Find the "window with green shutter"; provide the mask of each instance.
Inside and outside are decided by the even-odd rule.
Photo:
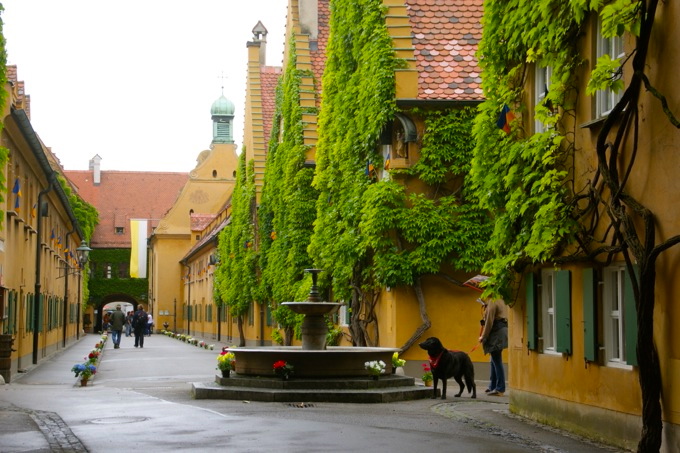
[[[583,295],[584,340],[584,357],[586,361],[593,362],[597,361],[598,357],[597,320],[597,274],[595,269],[589,268],[582,271]]]
[[[567,270],[561,270],[556,272],[555,285],[555,309],[556,351],[570,355],[572,354],[572,338],[571,331],[572,327],[571,306],[571,272]]]
[[[526,320],[527,342],[527,346],[529,350],[538,350],[538,337],[537,314],[537,305],[538,307],[536,281],[534,273],[528,273],[526,276]]]
[[[25,297],[24,304],[25,302],[25,308],[24,312],[26,313],[25,324],[25,328],[26,332],[32,332],[33,328],[33,299],[32,294],[28,293]]]
[[[45,301],[44,294],[40,293],[38,296],[38,320],[37,333],[41,333],[44,332],[45,325],[44,321],[45,311]]]
[[[607,362],[611,366],[632,365],[637,365],[636,349],[637,335],[637,317],[631,279],[624,262],[605,268],[603,277],[604,283],[603,319],[604,335],[604,345]]]

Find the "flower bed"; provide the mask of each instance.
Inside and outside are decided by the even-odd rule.
[[[161,334],[162,334],[194,346],[209,350],[214,350],[215,344],[209,344],[202,340],[197,339],[188,335],[177,333],[171,331],[165,330],[161,330]]]
[[[105,344],[108,338],[108,334],[106,332],[102,334],[100,339],[95,345],[94,349],[92,349],[88,355],[84,357],[85,362],[76,364],[71,369],[71,370],[79,380],[81,386],[86,386],[89,381],[94,378],[97,371],[97,367],[104,349]]]

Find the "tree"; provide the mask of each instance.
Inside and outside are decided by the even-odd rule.
[[[646,89],[660,100],[671,124],[677,128],[679,123],[667,106],[666,98],[656,90],[649,78],[651,64],[648,55],[658,0],[619,0],[610,2],[581,0],[562,2],[551,0],[532,2],[516,0],[494,0],[485,2],[484,34],[480,49],[485,93],[488,99],[482,106],[475,130],[477,141],[472,174],[477,194],[494,216],[495,230],[489,241],[495,257],[485,264],[484,271],[491,274],[494,291],[508,296],[514,279],[526,265],[548,261],[557,263],[579,260],[607,262],[617,256],[624,258],[633,281],[637,314],[637,354],[643,409],[643,428],[637,451],[658,451],[661,444],[661,378],[658,355],[653,340],[653,325],[656,261],[662,253],[680,241],[677,234],[658,244],[655,238],[657,219],[630,191],[630,178],[639,149],[640,116],[639,107],[642,90]],[[609,114],[598,134],[596,145],[597,169],[586,188],[575,188],[573,165],[575,126],[570,119],[574,113],[578,68],[581,63],[579,49],[584,19],[599,14],[605,36],[620,35],[625,32],[636,36],[635,48],[631,54],[632,75],[621,99]],[[524,112],[522,92],[526,82],[527,62],[553,68],[553,74],[544,102],[536,108],[536,117],[548,126],[544,132],[527,136],[517,122],[509,135],[500,134],[495,125],[500,108],[506,104]],[[592,94],[602,88],[622,88],[621,69],[626,62],[606,55],[599,60],[590,77],[587,93]],[[631,150],[632,158],[622,159],[623,152]]]

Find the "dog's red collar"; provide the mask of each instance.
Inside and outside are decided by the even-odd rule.
[[[430,366],[432,370],[436,369],[441,358],[445,351],[446,353],[447,351],[443,349],[437,357],[428,356],[429,358]],[[448,350],[448,352],[454,353],[457,352],[461,352],[457,350]]]
[[[443,349],[437,357],[429,356],[429,360],[431,369],[436,369],[440,360],[442,356],[445,351]]]

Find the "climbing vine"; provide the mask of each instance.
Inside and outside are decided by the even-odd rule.
[[[303,269],[311,267],[312,263],[307,251],[315,217],[315,202],[318,195],[311,185],[314,169],[305,165],[305,155],[309,148],[303,142],[303,134],[302,108],[300,104],[300,87],[302,77],[313,77],[310,73],[298,70],[294,34],[289,41],[289,60],[277,90],[277,108],[274,119],[267,159],[261,205],[259,210],[260,238],[261,300],[270,301],[273,317],[285,332],[284,344],[290,344],[296,327],[300,324],[302,317],[279,303],[284,301],[303,300],[295,298],[301,284],[307,289],[310,283],[304,279]]]
[[[465,187],[464,176],[469,169],[472,152],[470,136],[475,110],[461,107],[443,110],[410,109],[407,113],[422,120],[425,124],[418,163],[408,170],[389,170],[394,179],[387,175],[378,177],[385,165],[379,152],[379,136],[396,117],[394,71],[402,63],[394,57],[391,39],[385,25],[384,9],[380,1],[334,2],[327,62],[323,80],[324,97],[320,118],[317,171],[314,183],[320,194],[317,204],[317,218],[310,248],[317,264],[328,271],[335,297],[347,301],[351,309],[350,333],[355,344],[380,344],[375,309],[380,290],[386,286],[412,286],[419,300],[422,323],[401,349],[408,349],[430,325],[421,284],[421,276],[429,274],[440,274],[442,267],[450,265],[459,270],[477,270],[483,262],[486,250],[485,241],[489,234],[488,217]],[[427,185],[416,192],[406,189],[416,180]]]
[[[240,346],[245,346],[245,337],[243,329],[243,320],[255,298],[257,287],[256,267],[257,259],[255,243],[255,198],[254,165],[252,161],[246,164],[245,158],[246,154],[244,149],[240,154],[236,183],[232,197],[231,221],[222,231],[219,236],[218,247],[220,262],[215,272],[215,287],[219,294],[219,302],[225,304],[229,309],[232,316],[236,317],[240,336]]]
[[[319,119],[319,138],[316,155],[317,167],[314,184],[319,193],[315,226],[309,250],[317,266],[325,270],[320,276],[323,283],[330,284],[335,298],[346,301],[350,306],[353,319],[358,319],[360,314],[375,325],[373,310],[380,287],[371,271],[371,257],[363,246],[359,226],[361,218],[362,199],[372,180],[365,174],[369,162],[377,164],[381,159],[376,145],[383,127],[392,119],[396,109],[394,98],[394,72],[396,62],[385,23],[385,9],[379,0],[361,0],[353,2],[331,2],[330,35],[327,47],[327,58],[323,81],[323,101]],[[365,330],[353,323],[350,328],[354,344],[371,344],[377,340],[368,338]]]
[[[61,174],[57,178],[69,201],[71,208],[83,234],[83,240],[89,245],[93,233],[96,226],[99,222],[99,214],[95,207],[89,204],[73,191],[70,185]],[[82,273],[82,304],[84,308],[88,305],[92,291],[90,283],[89,261],[85,266],[85,268]],[[138,294],[146,294],[146,287],[143,292]]]

